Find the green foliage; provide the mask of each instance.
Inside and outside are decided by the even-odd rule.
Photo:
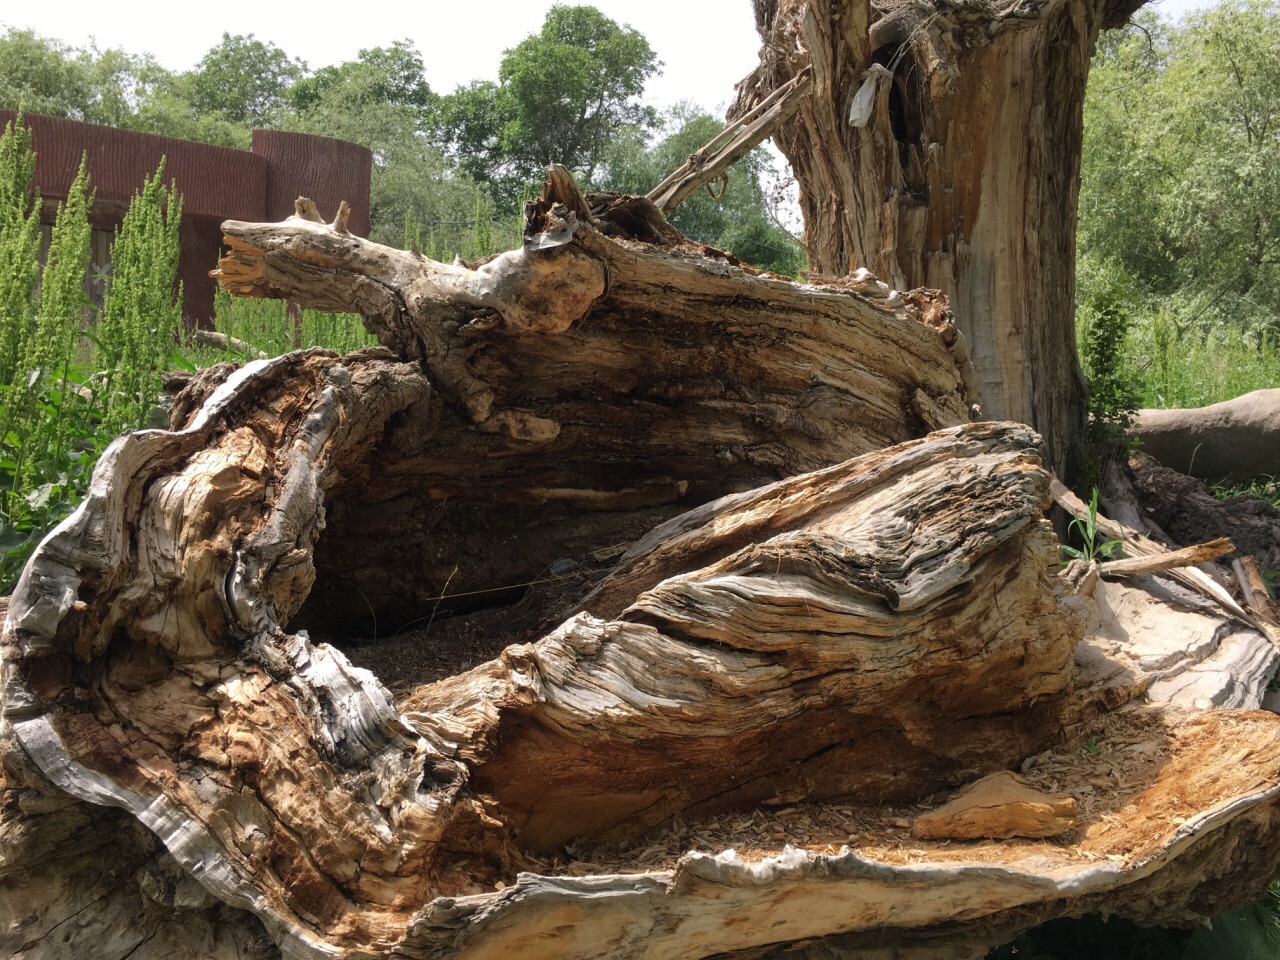
[[[425,68],[420,54],[410,40],[397,40],[388,48],[361,49],[356,60],[336,66],[326,66],[294,83],[287,94],[295,112],[304,114],[320,106],[334,87],[354,85],[369,106],[391,105],[415,110],[418,128],[425,126],[437,99],[424,78]]]
[[[1081,559],[1092,562],[1102,559],[1114,559],[1118,554],[1122,545],[1121,540],[1113,539],[1099,538],[1098,513],[1098,491],[1096,487],[1092,491],[1086,517],[1074,517],[1069,525],[1069,531],[1075,534],[1081,543],[1079,548],[1064,544],[1060,548],[1065,556],[1070,559]],[[1095,745],[1089,752],[1098,753]]]
[[[1086,441],[1091,454],[1087,482],[1095,486],[1102,480],[1102,468],[1110,458],[1127,458],[1129,442],[1125,431],[1133,425],[1141,391],[1126,348],[1137,303],[1130,280],[1121,268],[1113,264],[1103,266],[1103,278],[1080,284],[1083,293],[1077,312],[1078,351],[1086,374],[1090,378],[1089,413]],[[1087,272],[1089,260],[1081,258],[1081,273]]]
[[[590,6],[555,6],[548,12],[541,30],[505,53],[499,71],[499,83],[476,82],[441,100],[436,129],[464,171],[489,184],[500,201],[512,201],[524,184],[540,180],[546,164],[561,163],[587,181],[595,177],[611,140],[626,130],[647,131],[656,125],[656,115],[639,101],[647,80],[661,65],[645,38],[631,27],[621,26]]]
[[[301,348],[324,347],[343,354],[377,344],[377,339],[367,331],[360,317],[354,314],[331,314],[313,310],[304,310],[292,317],[284,301],[234,297],[222,291],[215,293],[215,329],[250,345],[257,351],[276,356]],[[246,358],[232,350],[222,352],[204,348],[192,352],[197,354],[201,365],[222,360],[242,361]]]
[[[85,287],[90,248],[88,171],[83,163],[65,204],[59,205],[43,273],[38,266],[40,200],[29,192],[35,162],[29,134],[20,119],[0,136],[0,591],[11,590],[29,554],[46,532],[69,514],[86,491],[97,457],[120,431],[146,426],[159,409],[162,371],[177,362],[175,339],[181,323],[181,292],[176,283],[181,199],[163,184],[163,165],[133,198],[112,248],[113,274],[96,327]],[[275,353],[316,345],[347,352],[376,343],[356,317],[304,311],[295,321],[280,301],[231,300],[220,294],[220,313],[229,332]],[[205,360],[245,359],[211,352]]]
[[[493,253],[493,242],[490,217],[490,205],[481,194],[477,192],[473,208],[473,244],[475,257],[484,257]]]
[[[1127,347],[1132,356],[1147,359],[1138,365],[1143,376],[1140,398],[1141,407],[1196,407],[1224,401],[1254,390],[1280,386],[1280,337],[1265,333],[1248,333],[1235,326],[1224,325],[1203,331],[1169,331],[1167,308],[1139,315]]]
[[[112,433],[144,425],[160,393],[162,372],[170,358],[181,323],[181,288],[177,281],[181,200],[176,191],[163,185],[163,161],[153,177],[135,194],[112,246],[112,274],[97,327],[95,341],[103,401],[102,421]]]
[[[1280,960],[1280,886],[1273,881],[1263,901],[1213,918],[1210,929],[1190,931],[1141,927],[1129,921],[1089,915],[1079,919],[1059,919],[1038,926],[988,954],[987,960],[1076,960],[1087,957],[1091,960]]]
[[[412,205],[406,212],[403,228],[403,241],[402,248],[406,250],[414,250],[423,253],[423,242],[421,224],[417,219]]]
[[[129,115],[131,101],[137,97],[143,74],[153,61],[147,58],[134,57],[114,48],[100,53],[95,46],[80,50],[41,37],[30,31],[9,28],[0,37],[0,104],[21,105],[28,111],[90,122],[120,125]]]
[[[660,66],[644,36],[586,6],[557,6],[548,13],[540,30],[504,53],[497,83],[479,81],[440,98],[426,82],[422,56],[407,39],[364,50],[352,61],[307,72],[303,64],[270,43],[227,33],[191,72],[166,72],[150,55],[134,56],[116,50],[78,49],[19,30],[0,35],[0,101],[25,102],[47,113],[232,147],[248,148],[252,124],[341,138],[366,145],[373,153],[370,211],[371,239],[388,244],[414,244],[433,258],[476,257],[521,243],[520,202],[534,191],[548,162],[564,163],[593,185],[647,191],[721,126],[713,117],[687,110],[669,124],[666,136],[650,149],[647,138],[657,127],[655,112],[641,104],[645,82]],[[731,250],[748,262],[791,275],[803,265],[800,248],[765,217],[762,184],[768,173],[766,155],[759,151],[733,169],[725,198],[695,197],[676,214],[676,224],[694,239]]]
[[[1231,0],[1170,25],[1151,13],[1139,13],[1134,26],[1102,35],[1090,75],[1086,104],[1077,264],[1078,328],[1082,358],[1094,386],[1095,447],[1118,432],[1128,406],[1191,407],[1222,401],[1252,390],[1280,385],[1280,5],[1273,0]]]
[[[21,456],[12,491],[21,497],[29,494],[37,484],[52,482],[48,467],[50,462],[60,469],[75,435],[84,435],[89,412],[73,378],[73,365],[86,313],[91,304],[85,292],[85,274],[90,255],[91,230],[88,215],[92,202],[84,157],[65,203],[59,205],[40,285],[39,303],[32,340],[23,363],[23,390],[13,393],[17,404],[12,419],[5,410],[5,431],[17,431],[22,452],[52,451],[51,460],[35,456]]]
[[[224,32],[220,43],[207,53],[195,70],[190,89],[191,103],[198,114],[220,114],[231,122],[262,126],[267,126],[286,105],[288,89],[305,73],[305,64],[291,59],[272,43],[255,40],[253,35],[232,35]]]
[[[1092,67],[1086,105],[1079,236],[1081,254],[1120,265],[1133,281],[1135,294],[1153,309],[1162,307],[1176,332],[1200,335],[1230,324],[1251,335],[1280,332],[1280,5],[1273,0],[1229,0],[1170,27],[1150,12],[1138,15],[1135,26],[1103,35]]]
[[[77,381],[85,374],[75,365],[81,325],[90,304],[83,290],[90,240],[88,176],[83,162],[65,203],[58,207],[48,255],[37,292],[32,278],[39,272],[38,200],[27,193],[34,162],[29,135],[19,119],[0,139],[0,305],[0,339],[4,352],[0,382],[0,590],[9,590],[27,556],[47,529],[67,515],[82,495],[98,450],[110,439],[96,422],[92,395],[83,394]]]
[[[315,77],[298,85],[292,95],[297,112],[281,121],[284,128],[349,140],[369,147],[374,152],[370,203],[371,239],[391,245],[406,243],[407,217],[439,227],[441,243],[452,251],[461,251],[479,188],[468,177],[449,170],[442,152],[421,133],[425,116],[435,99],[423,79],[420,54],[405,41],[391,47],[361,51],[359,60],[316,72]]]
[[[35,157],[31,150],[31,138],[20,113],[15,124],[8,124],[0,141],[0,384],[12,383],[20,368],[30,335],[38,271],[38,253],[40,241],[40,197],[29,193],[29,187],[34,171]]]
[[[1210,930],[1196,930],[1188,942],[1180,960],[1276,960],[1280,960],[1280,883],[1273,881],[1265,898],[1257,903],[1246,906],[1214,918]]]

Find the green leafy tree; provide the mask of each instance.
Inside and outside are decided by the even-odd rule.
[[[248,148],[250,141],[249,124],[230,120],[219,110],[200,112],[192,103],[196,74],[175,74],[163,68],[150,54],[132,55],[117,49],[77,48],[23,30],[9,29],[0,35],[0,104],[55,116],[233,147]]]
[[[75,50],[57,41],[41,37],[31,31],[9,28],[0,38],[0,104],[11,107],[21,107],[26,111],[73,119],[85,120],[93,97],[91,80],[83,60]]]
[[[351,100],[351,90],[358,90],[371,106],[390,105],[409,108],[414,111],[418,128],[425,127],[437,99],[425,79],[425,68],[420,54],[410,40],[396,40],[391,46],[361,50],[356,60],[333,66],[322,67],[313,74],[299,79],[290,89],[288,95],[294,111],[304,114],[323,105],[328,94],[337,88],[349,87],[347,101]]]
[[[230,122],[267,127],[288,105],[287,93],[291,86],[305,75],[305,64],[292,58],[272,43],[255,40],[252,34],[246,36],[224,33],[221,42],[206,53],[191,77],[190,102],[198,114],[219,113]]]
[[[611,140],[624,130],[649,130],[657,124],[655,113],[639,101],[646,82],[661,66],[645,38],[631,27],[621,26],[591,6],[553,6],[540,31],[504,53],[498,83],[478,82],[462,88],[441,101],[436,128],[461,166],[475,178],[489,183],[503,204],[518,196],[523,185],[540,179],[547,163],[561,163],[588,181],[597,175]]]
[[[149,96],[157,81],[167,81],[173,76],[160,68],[151,56],[134,56],[118,49],[99,50],[92,44],[86,48],[75,48],[29,31],[10,28],[0,35],[0,104],[23,107],[27,111],[106,125],[128,127],[138,105]]]
[[[394,246],[406,242],[406,218],[410,216],[441,233],[441,241],[452,251],[460,250],[478,187],[467,177],[450,169],[441,151],[422,133],[423,113],[429,110],[434,98],[421,75],[421,61],[417,51],[402,41],[391,48],[362,51],[360,58],[326,72],[322,83],[308,84],[293,100],[304,108],[283,120],[284,128],[347,139],[371,148],[373,155],[370,209],[371,238]]]
[[[1248,331],[1280,333],[1280,5],[1273,0],[1230,0],[1169,27],[1151,14],[1140,14],[1133,26],[1103,36],[1090,77],[1086,106],[1079,239],[1082,260],[1121,265],[1150,309],[1165,307],[1168,319],[1180,333],[1193,325],[1202,331],[1228,322]]]

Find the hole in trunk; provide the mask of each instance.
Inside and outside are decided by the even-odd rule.
[[[921,88],[919,68],[907,44],[883,47],[874,54],[873,60],[891,71],[892,80],[888,96],[888,108],[891,131],[898,148],[898,157],[906,190],[917,202],[927,203],[928,183],[925,169],[923,136],[924,120],[922,108],[923,92]]]

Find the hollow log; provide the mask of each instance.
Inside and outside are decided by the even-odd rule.
[[[387,633],[428,613],[442,593],[497,597],[508,586],[536,581],[560,561],[582,561],[586,551],[633,540],[651,526],[697,503],[827,465],[970,419],[972,365],[943,298],[926,291],[902,294],[867,276],[813,288],[768,275],[681,237],[645,198],[584,197],[562,169],[528,211],[528,240],[522,248],[473,265],[435,263],[417,254],[382,247],[300,216],[281,224],[224,224],[232,252],[220,266],[223,285],[242,295],[288,297],[308,307],[362,312],[379,339],[399,356],[420,363],[435,392],[422,412],[393,421],[372,459],[340,477],[327,516],[328,532],[317,562],[320,585],[300,624],[323,634],[342,628]],[[380,573],[389,563],[401,572],[393,581]]]
[[[973,422],[964,344],[934,293],[896,293],[866,275],[808,286],[763,274],[677,236],[642,198],[586,196],[554,172],[544,196],[529,206],[524,247],[478,264],[441,264],[358,240],[305,204],[284,224],[230,224],[221,281],[237,292],[362,313],[385,345],[342,357],[318,349],[201,372],[174,401],[170,428],[123,435],[100,460],[86,502],[36,550],[11,600],[0,639],[0,950],[25,957],[757,957],[895,949],[966,957],[1043,919],[1101,909],[1147,922],[1189,924],[1256,896],[1280,851],[1280,717],[1256,709],[1279,655],[1259,633],[1161,573],[1105,582],[1091,565],[1060,566],[1039,435],[1015,422]],[[1075,800],[1076,827],[1052,839],[931,840],[911,835],[912,823],[969,784],[1014,769],[1030,789]],[[487,626],[496,655],[425,683],[372,674],[345,653],[358,603],[387,618],[422,615],[416,643],[445,647],[469,622]],[[442,602],[451,626],[430,632]]]

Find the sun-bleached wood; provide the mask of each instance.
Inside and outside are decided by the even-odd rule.
[[[796,176],[811,270],[836,276],[863,267],[894,287],[935,287],[948,296],[973,349],[979,401],[987,417],[1028,422],[1042,432],[1050,467],[1070,481],[1085,457],[1079,438],[1084,424],[1086,388],[1074,351],[1074,254],[1085,83],[1099,31],[1122,25],[1142,0],[1025,0],[1016,4],[919,0],[755,0],[754,10],[763,45],[758,66],[739,84],[729,117],[742,116],[803,71],[812,71],[812,91],[793,120],[780,128],[774,139]],[[852,123],[855,100],[865,83],[874,83],[873,113],[865,126]]]
[[[1280,847],[1276,810],[1280,717],[1218,707],[1254,705],[1276,669],[1275,649],[1163,575],[1106,583],[1086,564],[1064,569],[1046,511],[1053,489],[1037,433],[1019,423],[971,423],[965,346],[936,295],[893,291],[866,274],[808,286],[766,276],[678,238],[641,198],[587,196],[555,171],[521,250],[478,264],[443,265],[356,239],[306,205],[285,224],[231,224],[222,280],[240,292],[363,311],[386,345],[341,358],[320,349],[201,372],[175,400],[171,428],[124,435],[102,457],[85,503],[40,546],[15,590],[1,637],[0,946],[31,960],[70,956],[542,958],[761,956],[809,938],[853,957],[864,946],[975,952],[1043,918],[1101,908],[1147,922],[1189,923],[1262,890]],[[393,698],[380,679],[295,626],[328,577],[319,559],[327,539],[380,492],[402,513],[402,534],[344,558],[388,582],[467,562],[500,584],[555,555],[584,558],[628,540],[620,558],[559,607],[559,625],[485,663]],[[962,847],[909,837],[910,821],[980,777],[1007,769],[1079,804],[1077,830],[1053,845],[984,839]],[[759,817],[775,824],[763,838],[725,826]],[[671,856],[648,848],[676,830]]]

